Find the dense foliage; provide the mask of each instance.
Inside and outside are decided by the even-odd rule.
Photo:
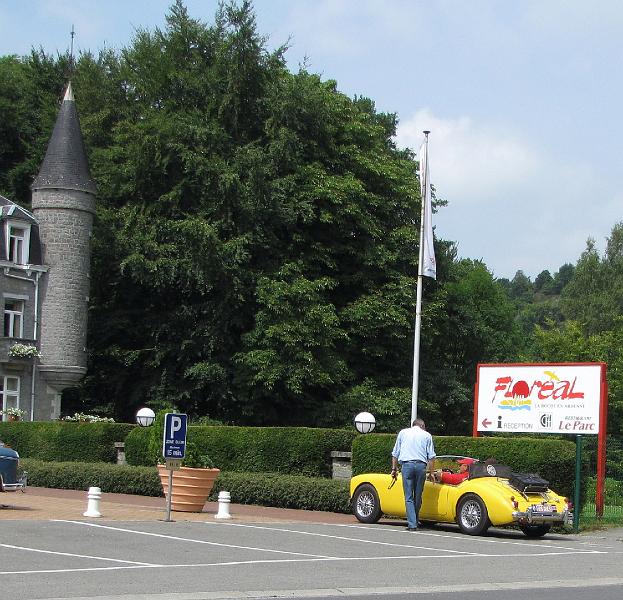
[[[278,472],[313,477],[327,477],[331,475],[331,450],[350,451],[352,441],[357,435],[354,429],[332,429],[281,427],[194,426],[188,428],[188,443],[194,446],[199,454],[209,456],[213,465],[227,472]],[[155,465],[162,452],[162,430],[155,426],[148,428],[135,428],[125,440],[126,460],[133,465]]]
[[[350,513],[348,481],[269,473],[240,473],[220,472],[208,501],[216,501],[220,490],[229,490],[233,502],[239,504],[255,504],[273,507]],[[163,495],[162,487],[156,467],[146,467],[111,465],[103,463],[80,463],[46,462],[30,459],[21,460],[21,467],[28,472],[29,484],[34,486],[61,489],[84,490],[94,486],[99,487],[103,493],[123,493],[159,497]]]
[[[18,451],[20,456],[45,461],[116,462],[117,458],[116,442],[123,442],[135,425],[120,423],[31,422],[20,421],[18,422],[0,422],[0,440]]]
[[[131,45],[120,52],[83,53],[74,64],[72,79],[93,175],[98,185],[98,210],[93,246],[89,341],[89,375],[80,389],[65,394],[64,410],[95,410],[129,421],[140,404],[173,404],[180,410],[239,424],[346,425],[359,410],[373,410],[381,428],[396,429],[409,415],[420,199],[417,165],[412,152],[395,147],[396,115],[377,113],[372,100],[340,94],[336,83],[304,70],[288,72],[283,57],[284,47],[270,53],[256,28],[250,3],[221,5],[212,26],[193,20],[179,0],[171,7],[165,30],[138,31]],[[452,243],[437,240],[438,281],[426,281],[419,411],[440,429],[461,430],[468,423],[475,362],[504,358],[512,344],[512,307],[482,263],[457,260]],[[0,149],[0,192],[27,206],[28,184],[39,166],[70,65],[67,57],[54,58],[36,50],[28,57],[3,57],[0,63],[0,120],[4,129]]]
[[[395,146],[396,115],[377,112],[372,100],[340,94],[337,83],[307,71],[289,72],[284,61],[285,48],[269,51],[248,2],[221,5],[211,25],[194,20],[179,0],[170,8],[165,29],[138,30],[131,44],[120,51],[84,52],[73,64],[67,56],[50,57],[41,49],[26,57],[0,56],[0,193],[28,207],[29,186],[42,160],[66,80],[71,75],[92,171],[98,187],[97,212],[93,243],[89,333],[89,374],[80,388],[64,393],[63,412],[95,412],[131,422],[139,405],[172,406],[195,417],[206,416],[237,425],[346,426],[361,409],[375,413],[378,431],[394,431],[405,425],[410,411],[420,201],[418,165],[412,152]],[[616,226],[602,259],[591,242],[576,265],[563,265],[554,275],[545,270],[532,281],[520,270],[512,280],[496,280],[482,262],[458,258],[453,242],[436,239],[437,281],[425,279],[418,411],[435,433],[468,433],[477,362],[606,360],[609,364],[611,429],[623,419],[621,360],[623,267],[621,226]]]

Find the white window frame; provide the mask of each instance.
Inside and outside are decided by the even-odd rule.
[[[6,253],[7,261],[23,265],[28,264],[29,258],[30,236],[30,224],[22,221],[6,220]],[[16,230],[20,230],[20,235],[16,235]]]
[[[11,296],[5,295],[2,302],[3,312],[3,336],[9,338],[24,339],[24,321],[26,309],[26,303],[27,297]],[[9,301],[21,303],[21,312],[18,310],[11,310],[7,309],[7,301]],[[4,326],[7,315],[9,316],[9,324],[8,331],[5,331]],[[18,330],[16,333],[15,321],[17,316],[19,319]]]
[[[8,421],[8,416],[5,412],[9,406],[20,409],[20,399],[21,381],[20,377],[12,376],[0,376],[0,385],[1,383],[0,395],[2,403],[2,421]],[[16,391],[8,390],[8,380],[16,380]],[[10,397],[15,399],[14,403],[7,405],[7,401]]]

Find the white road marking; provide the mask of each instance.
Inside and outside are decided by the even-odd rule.
[[[325,559],[331,559],[336,557],[306,553],[278,550],[267,548],[227,544],[168,535],[156,533],[139,531],[130,529],[115,527],[80,521],[60,520],[54,520],[54,522],[68,523],[78,525],[136,534],[173,540],[202,544],[219,547],[241,549],[246,550],[267,552]]]
[[[475,542],[527,546],[542,548],[550,548],[568,550],[577,550],[577,548],[573,548],[551,544],[547,542],[545,543],[532,542],[519,540],[515,541],[511,540],[503,540],[477,536],[471,536],[464,534],[459,535],[439,533],[435,533],[418,529],[417,536],[424,536],[439,537],[447,539],[454,539],[468,542],[471,544]],[[359,525],[332,524],[334,526],[339,527],[356,528],[377,531],[393,531],[396,529],[390,526],[388,527],[375,527]],[[402,533],[399,529],[397,532]],[[218,523],[223,525],[226,523]],[[591,551],[585,551],[588,553]]]
[[[149,566],[162,566],[157,564],[126,560],[116,559],[98,556],[86,555],[71,553],[39,549],[0,543],[0,547],[4,547],[12,549],[27,551],[31,552],[49,554],[72,557],[89,559],[123,563],[130,565]]]
[[[446,552],[454,554],[462,554],[480,556],[482,553],[478,553],[438,548],[434,548],[409,544],[399,544],[395,543],[370,540],[312,532],[283,528],[245,524],[227,523],[219,523],[223,526],[238,527],[276,531],[321,537],[377,545],[404,548],[410,548],[433,551]],[[412,539],[419,537],[419,534],[409,534]],[[214,523],[206,523],[211,525]]]
[[[264,564],[268,565],[281,564],[334,562],[381,561],[412,560],[451,559],[486,558],[499,558],[504,560],[510,557],[519,558],[544,557],[577,554],[583,554],[580,552],[559,552],[555,553],[546,553],[528,554],[522,553],[498,555],[494,554],[472,555],[416,555],[369,557],[340,557],[285,559],[270,559],[200,563],[160,565],[151,564],[102,567],[94,567],[59,569],[28,570],[12,571],[0,571],[0,576],[7,575],[40,574],[61,573],[89,572],[134,569],[184,569],[214,567],[222,567]]]

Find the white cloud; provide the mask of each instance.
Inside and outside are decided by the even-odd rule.
[[[424,138],[422,130],[430,130],[429,142],[431,173],[431,180],[442,197],[452,198],[458,203],[465,195],[473,201],[481,196],[486,197],[505,188],[515,187],[527,178],[533,176],[541,159],[535,149],[530,147],[517,136],[504,130],[474,123],[470,117],[464,116],[447,119],[435,116],[429,109],[417,111],[414,116],[399,124],[397,139],[399,146],[408,147],[417,152]]]
[[[407,146],[417,152],[424,138],[422,130],[431,130],[429,141],[431,181],[436,188],[437,196],[448,201],[448,206],[440,209],[434,219],[437,236],[457,242],[460,256],[483,260],[497,276],[511,278],[519,268],[533,278],[544,268],[554,272],[565,262],[575,263],[584,249],[588,237],[596,238],[600,246],[614,224],[619,220],[620,192],[614,192],[582,155],[570,165],[540,151],[537,140],[530,144],[508,126],[475,122],[471,117],[440,118],[428,110],[421,110],[399,126],[397,138],[399,146]]]

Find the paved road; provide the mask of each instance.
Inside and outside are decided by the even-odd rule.
[[[24,600],[60,599],[153,600],[214,600],[218,598],[368,596],[375,593],[397,599],[424,592],[430,598],[512,600],[523,598],[581,600],[598,597],[602,600],[623,598],[623,574],[620,569],[623,552],[623,536],[618,532],[600,533],[590,536],[550,535],[541,540],[530,540],[514,531],[494,530],[486,537],[467,537],[450,525],[409,534],[399,522],[369,526],[353,523],[297,522],[291,518],[278,522],[216,521],[208,514],[204,520],[167,523],[160,521],[2,520],[0,547],[0,588],[2,597]]]

